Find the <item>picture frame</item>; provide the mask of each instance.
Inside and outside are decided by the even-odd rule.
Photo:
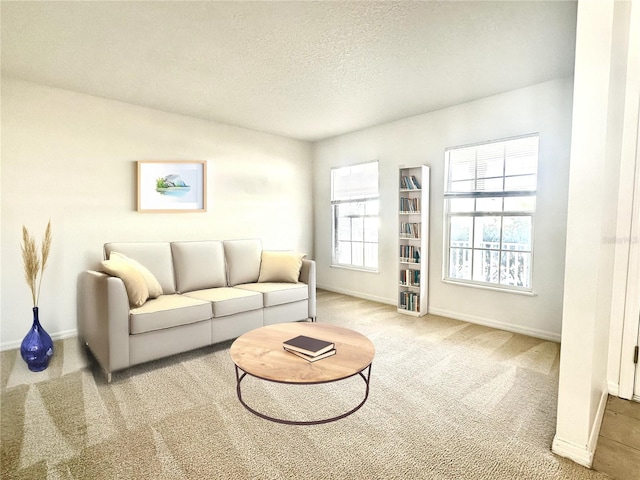
[[[193,161],[175,160],[155,161],[139,160],[137,164],[137,212],[169,213],[183,213],[206,212],[207,186],[207,166],[206,161]]]

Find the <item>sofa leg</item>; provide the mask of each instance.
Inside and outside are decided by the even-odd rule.
[[[104,372],[106,373],[107,383],[111,383],[112,379],[112,373],[110,372]]]

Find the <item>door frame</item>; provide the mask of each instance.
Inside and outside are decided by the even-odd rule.
[[[608,379],[609,383],[609,392],[622,398],[630,399],[634,398],[634,388],[639,392],[640,385],[634,386],[638,367],[633,362],[635,348],[639,341],[640,317],[640,27],[640,1],[631,2],[626,71],[625,99],[623,116],[620,172],[614,268],[614,279],[610,326]]]
[[[638,346],[640,331],[640,149],[638,145],[640,138],[640,125],[637,125],[634,185],[634,190],[631,215],[631,225],[627,252],[628,265],[626,275],[626,282],[621,350],[619,388],[618,397],[640,401],[640,385],[635,385],[636,377],[640,378],[638,372],[639,364],[634,364],[633,360],[635,347]]]

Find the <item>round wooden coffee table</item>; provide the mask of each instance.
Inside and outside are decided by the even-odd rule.
[[[237,384],[236,389],[239,400],[244,407],[259,417],[276,422],[293,425],[309,425],[322,424],[338,420],[352,414],[364,405],[368,397],[372,361],[375,354],[375,348],[372,342],[362,334],[343,327],[317,323],[295,322],[276,324],[259,328],[246,333],[236,339],[230,347],[230,356],[235,365]],[[356,407],[340,415],[321,420],[299,421],[274,418],[258,411],[246,404],[242,397],[241,383],[247,374],[257,378],[273,382],[304,385],[334,382],[358,375],[362,377],[366,386],[364,398]],[[283,349],[283,342],[299,335],[303,335],[335,343],[336,354],[311,363]]]

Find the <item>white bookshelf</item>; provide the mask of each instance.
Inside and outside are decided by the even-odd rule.
[[[398,259],[398,301],[397,306],[398,312],[419,317],[427,314],[428,304],[428,250],[429,228],[429,190],[430,168],[424,165],[412,167],[399,167],[398,225],[398,234],[399,238],[397,251]]]

